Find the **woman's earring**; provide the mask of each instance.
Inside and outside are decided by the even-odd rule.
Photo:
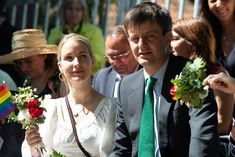
[[[63,76],[61,72],[60,72],[58,76],[60,81],[64,81],[63,78]]]

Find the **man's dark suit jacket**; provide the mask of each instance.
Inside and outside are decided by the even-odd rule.
[[[115,88],[116,78],[118,73],[114,70],[113,70],[112,66],[109,66],[109,67],[101,69],[101,70],[97,72],[93,79],[93,88],[94,88],[98,91],[104,95],[109,97],[113,97],[114,92]],[[142,68],[142,66],[138,66],[138,70]]]
[[[169,61],[165,72],[161,95],[168,103],[160,106],[158,117],[158,138],[161,155],[161,157],[216,157],[218,154],[219,143],[217,129],[217,119],[216,110],[217,110],[215,101],[211,92],[209,94],[203,101],[204,105],[201,109],[188,108],[185,104],[181,105],[178,101],[173,101],[170,93],[170,89],[172,86],[171,79],[175,78],[175,75],[180,73],[185,65],[186,60],[181,57],[170,55]],[[111,157],[137,157],[138,141],[141,116],[143,105],[145,84],[143,70],[139,70],[138,72],[128,76],[123,79],[120,84],[120,88],[119,99],[120,103],[117,112],[117,121],[115,134],[114,149],[110,156]]]
[[[98,71],[96,75],[94,76],[93,81],[93,88],[94,88],[98,91],[104,95],[109,97],[113,97],[113,93],[114,93],[116,79],[117,73],[110,65],[109,67],[101,69],[102,70]]]

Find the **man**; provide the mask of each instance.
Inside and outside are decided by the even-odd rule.
[[[139,68],[138,63],[134,58],[129,45],[128,40],[125,34],[124,29],[122,25],[117,25],[109,32],[106,38],[106,56],[107,60],[110,64],[110,66],[106,68],[101,69],[94,77],[93,80],[93,87],[98,91],[106,96],[115,97],[117,97],[117,94],[119,83],[122,77],[123,77],[134,72]]]
[[[181,72],[187,60],[177,56],[173,56],[169,51],[169,47],[171,38],[172,20],[168,11],[157,4],[149,2],[144,2],[131,8],[127,13],[124,20],[124,27],[128,36],[129,43],[135,58],[143,68],[137,72],[126,77],[120,82],[119,100],[120,104],[117,111],[117,119],[113,151],[110,156],[135,157],[139,156],[152,157],[213,157],[218,156],[218,139],[217,126],[216,105],[213,96],[210,92],[203,102],[203,107],[199,109],[192,108],[177,101],[172,100],[170,93],[170,89],[173,85],[169,81]],[[149,108],[152,117],[148,117],[147,110]],[[146,87],[145,80],[151,84]],[[157,79],[153,87],[151,83]],[[146,142],[148,138],[153,143]],[[147,108],[152,103],[151,107]],[[151,125],[148,124],[148,120]],[[142,126],[148,126],[146,128]],[[152,92],[150,92],[152,87]]]

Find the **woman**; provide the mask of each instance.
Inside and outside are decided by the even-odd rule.
[[[91,83],[91,77],[93,61],[94,61],[90,44],[87,39],[79,35],[73,33],[64,36],[59,44],[58,57],[58,66],[61,73],[62,74],[68,90],[68,95],[64,98],[52,99],[45,102],[45,106],[47,110],[45,123],[39,126],[40,137],[37,128],[32,128],[26,131],[26,139],[31,150],[42,141],[47,149],[46,153],[51,154],[53,149],[62,154],[66,155],[66,157],[83,156],[85,155],[81,150],[82,148],[76,144],[76,133],[81,145],[91,156],[108,156],[112,149],[114,132],[115,118],[115,107],[117,103],[115,99],[105,97],[92,88]],[[70,121],[74,119],[75,121],[75,130],[72,129]],[[26,145],[23,146],[22,154],[26,154]],[[32,151],[32,156],[39,155],[37,151]],[[69,107],[70,105],[72,113],[70,114]]]
[[[232,77],[235,77],[235,62],[234,58],[235,52],[235,1],[233,0],[203,0],[202,3],[201,13],[203,18],[206,19],[211,26],[216,40],[216,52],[217,60],[219,60],[225,67],[228,71]]]
[[[201,57],[206,61],[208,68],[208,74],[214,73],[215,74],[221,72],[219,71],[224,71],[223,67],[218,64],[216,60],[215,51],[215,41],[214,36],[210,27],[208,23],[204,20],[200,18],[195,19],[179,20],[173,26],[173,36],[171,44],[174,54],[182,56],[188,58],[192,60],[197,57]],[[224,93],[224,92],[218,90],[214,90],[215,98],[217,103],[218,111],[218,130],[220,135],[228,134],[230,130],[232,113],[234,104],[234,99],[233,95]]]
[[[218,74],[214,74],[210,75],[204,80],[204,84],[206,84],[210,86],[210,88],[222,91],[229,94],[235,94],[235,79],[227,74],[226,74],[222,72]],[[226,156],[233,157],[235,157],[235,120],[233,117],[233,120],[230,133],[229,136],[229,142],[227,141],[222,145],[225,151]]]
[[[25,29],[18,31],[14,32],[12,42],[12,52],[6,55],[0,56],[0,64],[15,64],[16,66],[27,78],[22,86],[30,86],[37,89],[35,93],[40,97],[46,94],[51,94],[54,98],[59,97],[62,92],[60,94],[60,81],[56,72],[56,62],[57,46],[53,45],[47,45],[43,31],[38,29]]]
[[[57,27],[52,29],[49,34],[48,41],[49,43],[53,44],[57,43],[61,35],[61,34],[76,33],[81,35],[87,38],[91,43],[92,48],[94,52],[94,54],[96,61],[95,66],[93,67],[94,72],[98,70],[104,66],[105,61],[104,57],[105,47],[104,41],[102,33],[100,29],[94,25],[90,24],[88,21],[86,2],[85,0],[64,0],[62,4],[60,13],[61,15],[62,22],[62,26],[61,27]]]
[[[213,74],[208,76],[204,81],[204,83],[209,85],[212,88],[218,90],[224,91],[226,93],[230,94],[234,94],[235,92],[235,78],[232,77],[227,74],[220,72],[222,73],[217,74]]]

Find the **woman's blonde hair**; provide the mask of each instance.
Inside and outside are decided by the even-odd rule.
[[[71,34],[64,35],[61,39],[59,43],[58,48],[57,61],[61,61],[61,50],[64,44],[69,40],[73,40],[77,42],[81,42],[86,45],[87,48],[92,61],[92,64],[94,64],[94,57],[90,42],[89,41],[88,39],[80,35],[73,33],[69,33]]]

